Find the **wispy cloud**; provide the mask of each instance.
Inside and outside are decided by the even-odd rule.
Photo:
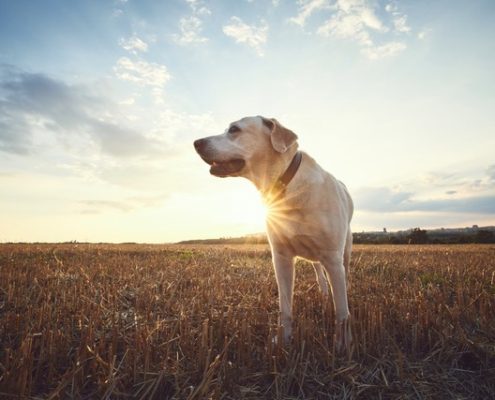
[[[354,192],[354,198],[358,208],[365,210],[379,212],[393,212],[398,211],[402,208],[406,207],[411,201],[413,194],[414,193],[397,190],[393,190],[387,187],[364,187]]]
[[[180,18],[179,25],[180,34],[174,34],[173,37],[176,43],[183,45],[198,43],[203,43],[209,40],[205,37],[201,36],[202,26],[202,20],[192,14],[192,16]]]
[[[249,25],[243,22],[241,18],[234,16],[230,20],[229,24],[223,26],[223,30],[224,34],[234,39],[238,43],[242,43],[254,49],[259,56],[263,56],[263,45],[267,42],[268,26],[266,22],[262,21],[260,25]]]
[[[327,9],[331,8],[328,0],[298,0],[299,10],[297,16],[290,18],[289,21],[293,23],[302,27],[306,24],[307,19],[318,10]]]
[[[114,6],[113,11],[111,15],[113,18],[117,18],[121,17],[124,13],[124,12],[123,8],[126,6],[127,0],[114,0]]]
[[[354,40],[362,47],[362,52],[370,59],[374,60],[395,54],[405,49],[406,45],[401,42],[395,41],[376,46],[372,38],[372,32],[386,33],[390,30],[384,24],[376,14],[372,3],[366,0],[340,0],[335,4],[336,10],[332,17],[328,20],[318,29],[318,33],[323,36]],[[400,28],[405,29],[405,16],[401,15],[394,20],[394,24],[402,24]],[[394,9],[393,13],[397,13],[396,8]]]
[[[317,33],[323,36],[329,37],[330,36],[342,39],[351,39],[356,41],[360,44],[366,46],[371,46],[373,43],[369,31],[371,29],[382,31],[386,29],[371,11],[371,10],[363,8],[356,12],[344,11],[340,10],[321,26],[318,29]]]
[[[375,60],[394,55],[406,49],[406,43],[393,41],[383,45],[375,46],[369,46],[361,49],[361,53],[367,56],[371,60]]]
[[[484,170],[478,169],[470,175],[463,173],[457,173],[453,171],[445,172],[431,172],[418,178],[413,179],[408,182],[403,181],[402,185],[409,190],[404,190],[399,187],[367,187],[358,189],[354,193],[357,208],[365,211],[381,213],[412,213],[417,212],[432,213],[481,214],[495,216],[495,165],[491,165]]]
[[[411,31],[411,29],[407,24],[407,16],[404,15],[400,17],[394,19],[393,23],[394,23],[395,30],[398,32],[406,32],[406,33]]]
[[[495,214],[495,194],[491,194],[471,196],[455,196],[456,191],[448,191],[448,197],[425,199],[416,198],[414,193],[395,190],[385,187],[378,187],[376,188],[362,188],[354,193],[356,203],[359,209],[368,211],[377,212],[393,213],[400,212],[439,212],[462,213],[487,214]]]
[[[474,196],[463,198],[447,198],[423,200],[414,202],[407,207],[404,211],[416,211],[439,212],[462,213],[485,214],[495,214],[495,195],[489,195],[485,196]]]
[[[336,3],[336,12],[330,20],[334,22],[337,33],[341,28],[341,32],[345,35],[348,34],[352,38],[355,33],[359,39],[360,32],[371,29],[380,32],[387,32],[388,28],[384,26],[383,22],[378,18],[372,5],[365,0],[341,0]]]
[[[211,15],[211,10],[205,6],[203,0],[185,0],[191,9],[192,15],[186,16],[179,19],[179,27],[180,33],[172,35],[173,40],[177,43],[181,45],[199,44],[207,42],[208,38],[202,35],[203,18],[206,16]]]
[[[190,7],[192,11],[195,15],[209,15],[211,14],[211,10],[207,7],[205,5],[203,0],[185,0],[186,2]]]
[[[407,24],[407,16],[400,11],[398,6],[396,2],[392,2],[387,4],[385,8],[386,11],[391,14],[392,18],[393,25],[396,32],[406,33],[411,31],[411,28]]]
[[[0,150],[10,153],[21,154],[28,154],[43,148],[43,143],[34,143],[34,139],[42,133],[49,134],[67,147],[79,145],[82,140],[88,147],[95,146],[105,154],[117,157],[124,157],[155,154],[160,152],[160,144],[153,139],[148,138],[133,129],[119,123],[120,117],[110,111],[117,108],[110,100],[94,93],[85,86],[69,85],[62,81],[54,79],[46,75],[29,73],[18,70],[5,72],[0,82]]]
[[[148,44],[141,39],[135,35],[134,35],[127,39],[122,38],[119,42],[119,45],[126,50],[132,53],[132,54],[136,54],[140,52],[147,52],[148,48]]]
[[[167,82],[172,78],[165,65],[152,63],[142,60],[133,61],[127,57],[120,57],[117,61],[114,71],[116,75],[119,79],[125,80],[148,86],[163,88]]]
[[[417,33],[417,38],[421,40],[423,40],[427,38],[430,34],[432,30],[430,28],[426,28],[421,30]]]
[[[386,13],[390,15],[388,23],[380,17],[377,11],[378,3],[368,0],[338,0],[332,3],[324,0],[299,0],[299,13],[289,21],[303,27],[311,16],[320,11],[330,12],[330,17],[323,24],[319,24],[316,30],[317,34],[323,37],[355,41],[361,49],[361,53],[373,60],[393,55],[403,51],[407,47],[404,41],[399,40],[399,36],[412,31],[407,22],[407,15],[400,12],[396,3],[390,3],[385,6]],[[394,40],[386,39],[388,34],[394,34]]]

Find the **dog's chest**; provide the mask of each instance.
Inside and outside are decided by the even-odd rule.
[[[284,247],[290,249],[291,253],[295,256],[299,256],[312,261],[317,261],[321,260],[322,256],[322,248],[321,244],[318,239],[312,236],[306,235],[297,235],[290,238],[286,238],[284,242]]]
[[[312,261],[319,261],[332,245],[329,233],[326,229],[322,229],[301,218],[291,218],[288,215],[286,219],[277,218],[277,221],[268,221],[267,226],[268,234],[273,248],[282,253],[292,256],[299,256]]]

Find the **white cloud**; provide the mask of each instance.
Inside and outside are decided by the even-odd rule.
[[[211,11],[204,5],[202,0],[185,0],[192,10],[192,15],[180,18],[179,25],[180,34],[176,34],[172,35],[175,42],[181,45],[198,44],[207,42],[209,39],[201,35],[203,21],[200,17],[211,15]]]
[[[397,11],[397,5],[393,3],[390,3],[385,6],[385,10],[390,13]]]
[[[139,52],[147,52],[148,48],[148,44],[136,36],[134,34],[133,36],[127,39],[122,38],[119,42],[119,45],[126,50],[134,54],[136,54]]]
[[[385,187],[364,187],[356,190],[354,194],[355,201],[359,208],[363,210],[381,212],[390,211],[388,212],[401,211],[407,208],[413,201],[413,193]]]
[[[319,11],[330,12],[330,17],[316,29],[317,34],[324,37],[356,41],[361,49],[361,53],[374,60],[399,53],[406,48],[406,43],[396,38],[411,31],[407,23],[407,15],[400,12],[395,2],[388,3],[384,8],[386,12],[385,15],[377,13],[378,3],[371,0],[336,0],[330,4],[328,0],[299,0],[299,13],[289,21],[304,27],[309,17]],[[385,34],[394,34],[394,39],[387,41]]]
[[[429,227],[452,226],[469,226],[473,224],[491,224],[495,211],[495,165],[491,164],[487,169],[480,166],[470,172],[449,169],[444,171],[434,171],[408,178],[403,176],[399,185],[376,187],[364,187],[353,189],[353,196],[357,211],[354,224],[365,226],[386,226],[390,228],[399,229],[416,226]]]
[[[259,56],[263,56],[262,46],[267,42],[268,25],[263,21],[261,25],[258,26],[245,24],[239,17],[233,16],[230,21],[230,24],[223,26],[223,32],[228,36],[233,38],[238,43],[243,43],[254,49]]]
[[[168,81],[170,80],[171,76],[167,70],[166,66],[154,63],[149,63],[145,61],[133,61],[126,57],[121,57],[114,68],[114,72],[119,79],[125,80],[145,85],[159,88],[163,88]]]
[[[194,16],[184,17],[180,19],[179,24],[180,34],[174,34],[173,36],[175,41],[181,45],[185,45],[195,43],[203,43],[209,40],[205,37],[201,37],[202,21],[198,17]]]
[[[289,19],[289,21],[304,28],[306,21],[311,15],[317,11],[322,9],[326,9],[330,8],[328,0],[298,0],[299,8],[299,12],[297,16]]]
[[[328,37],[331,36],[338,38],[355,40],[360,44],[366,46],[372,46],[373,42],[370,34],[370,30],[387,33],[388,29],[376,15],[370,4],[365,0],[339,0],[335,5],[336,11],[329,20],[326,21],[318,30],[318,34]]]
[[[394,17],[393,23],[396,31],[398,32],[402,32],[406,33],[411,31],[411,29],[407,24],[407,17],[406,15],[402,15],[395,18]]]
[[[113,18],[117,18],[122,16],[124,14],[124,10],[121,8],[118,7],[125,7],[127,2],[127,0],[114,0],[114,7],[113,11],[111,15]]]
[[[32,155],[35,151],[49,155],[59,152],[58,156],[67,157],[78,157],[82,154],[92,154],[107,155],[118,158],[141,157],[150,157],[161,154],[163,146],[158,140],[151,139],[143,135],[141,130],[123,120],[123,114],[115,103],[104,95],[100,88],[95,91],[84,85],[71,85],[43,74],[29,73],[15,69],[0,80],[0,96],[4,97],[0,111],[0,151],[21,155]]]
[[[211,10],[209,10],[205,5],[204,7],[203,1],[199,0],[184,0],[188,3],[192,10],[195,15],[209,15],[211,14]]]
[[[393,41],[395,42],[390,42],[383,45],[375,46],[370,46],[362,49],[361,52],[365,55],[371,60],[375,60],[394,55],[406,49],[406,44],[402,42]]]
[[[437,194],[429,192],[418,186],[415,193],[396,188],[382,187],[370,187],[357,189],[354,193],[357,208],[364,211],[383,212],[387,213],[402,212],[441,212],[491,214],[495,213],[495,193],[492,188],[488,187],[479,192],[465,192],[451,189]]]
[[[407,24],[407,15],[400,12],[398,6],[394,1],[386,5],[385,10],[390,14],[391,14],[395,32],[402,33],[407,33],[411,31],[411,28]]]
[[[346,39],[352,39],[363,45],[372,45],[372,41],[370,35],[366,30],[361,17],[357,15],[347,15],[339,13],[334,16],[318,29],[317,33],[326,37],[332,36],[337,38]]]

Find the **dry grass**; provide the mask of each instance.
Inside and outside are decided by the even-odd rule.
[[[354,345],[350,358],[333,356],[332,307],[318,292],[312,267],[299,261],[296,280],[294,341],[288,349],[280,349],[271,345],[271,337],[277,333],[277,291],[267,247],[208,247],[125,245],[0,245],[0,395],[9,398],[76,398],[197,399],[382,398],[411,399],[431,398],[482,399],[495,398],[495,246],[357,246],[353,254],[350,296]]]

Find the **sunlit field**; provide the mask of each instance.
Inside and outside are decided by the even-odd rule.
[[[290,346],[282,348],[272,344],[272,337],[277,335],[277,291],[268,248],[264,246],[93,245],[79,244],[51,245],[5,245],[0,245],[0,391],[3,398],[96,399],[167,399],[287,399],[420,398],[486,399],[495,397],[495,246],[356,246],[352,259],[349,294],[354,342],[351,354],[335,357],[333,349],[333,314],[331,302],[319,293],[312,267],[304,261],[298,261],[294,299],[294,337]]]

